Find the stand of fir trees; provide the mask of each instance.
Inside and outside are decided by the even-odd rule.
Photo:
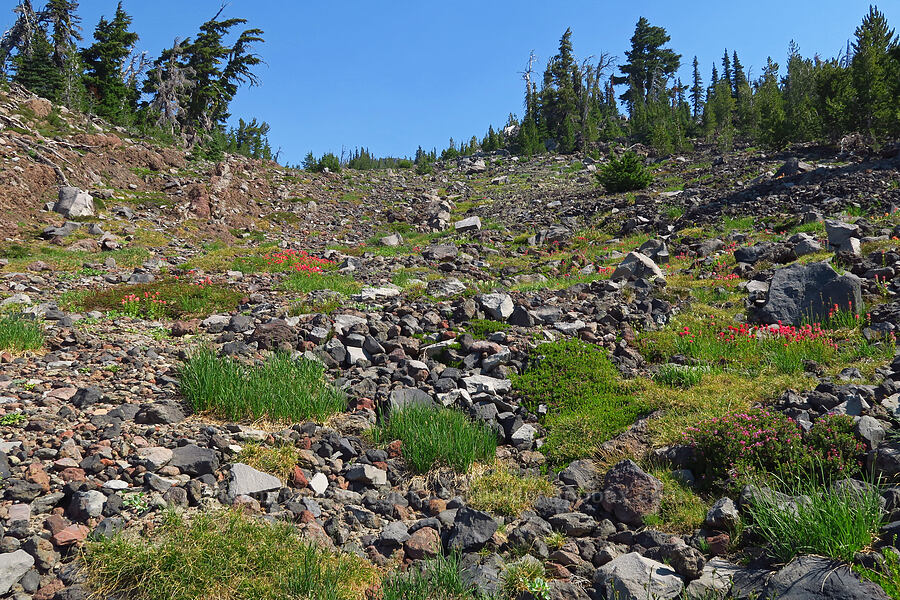
[[[240,120],[237,127],[226,130],[230,103],[242,85],[255,86],[259,81],[253,69],[263,61],[253,50],[254,46],[264,42],[262,29],[239,29],[248,21],[240,18],[222,18],[223,8],[200,27],[194,38],[176,39],[173,45],[152,62],[137,49],[139,35],[131,29],[132,19],[119,1],[112,18],[102,17],[94,28],[90,40],[84,39],[76,0],[47,0],[43,7],[37,9],[33,0],[18,0],[13,24],[0,40],[0,78],[22,86],[36,94],[73,109],[94,114],[112,123],[181,141],[198,149],[201,155],[216,156],[227,151],[262,159],[274,158],[267,139],[269,124]]]

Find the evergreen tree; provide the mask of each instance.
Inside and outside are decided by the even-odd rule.
[[[627,62],[619,68],[623,76],[613,78],[615,85],[625,84],[629,86],[627,91],[619,97],[627,104],[630,113],[637,100],[647,100],[653,86],[659,78],[667,79],[675,73],[680,65],[680,55],[669,48],[663,47],[671,40],[663,27],[651,26],[646,18],[640,16],[631,39],[631,49],[626,52]]]
[[[729,87],[731,88],[733,94],[733,77],[731,64],[729,52],[726,47],[722,60],[723,74],[723,79],[728,82]]]
[[[737,52],[733,50],[732,61],[732,87],[734,95],[737,97],[739,96],[743,87],[749,83],[743,67],[739,60]]]
[[[70,107],[80,108],[84,97],[84,91],[81,84],[82,68],[77,42],[82,40],[80,32],[80,19],[77,15],[78,2],[71,0],[48,0],[42,16],[50,25],[53,51],[52,55],[53,61],[61,75],[61,87],[56,97]]]
[[[578,117],[576,102],[576,81],[580,84],[581,76],[574,58],[571,40],[572,30],[567,28],[560,40],[557,54],[549,60],[544,76],[544,85],[542,90],[541,111],[549,136],[556,141],[559,151],[563,153],[573,152],[576,146],[575,131],[575,122]]]
[[[779,65],[769,57],[763,74],[757,84],[757,88],[754,98],[754,105],[758,114],[759,125],[757,133],[757,138],[764,146],[777,149],[783,146],[787,139],[784,102],[781,90],[778,83],[778,77]]]
[[[102,16],[96,28],[94,34],[95,43],[81,52],[86,71],[84,77],[85,85],[93,102],[94,110],[98,115],[117,123],[128,122],[136,109],[139,94],[133,79],[126,81],[126,61],[131,54],[139,36],[129,30],[132,19],[123,9],[122,2],[118,2],[114,19],[108,21]]]
[[[241,118],[237,128],[232,128],[228,135],[228,143],[226,147],[226,151],[257,159],[272,160],[272,151],[267,136],[270,130],[270,125],[265,122],[259,122],[254,118],[248,122]]]
[[[39,16],[34,10],[30,0],[20,0],[19,4],[12,11],[17,15],[14,24],[0,38],[0,77],[5,76],[7,69],[16,50],[19,55],[24,54],[26,58],[30,58],[32,53],[32,43],[35,33],[40,27]]]
[[[702,81],[699,70],[699,65],[697,56],[694,56],[693,63],[693,79],[690,94],[692,110],[692,115],[695,121],[701,115],[703,102],[703,90]]]
[[[58,100],[57,95],[63,86],[61,73],[53,61],[53,48],[48,38],[46,30],[38,26],[32,33],[28,47],[28,51],[21,51],[13,57],[12,61],[15,72],[13,82],[21,85],[36,94],[54,101]]]
[[[857,127],[874,135],[886,132],[898,101],[892,95],[887,76],[893,71],[889,63],[893,49],[898,43],[893,29],[889,28],[886,18],[877,8],[870,6],[869,12],[855,31],[855,39],[852,45],[854,55],[851,62],[852,82],[856,94],[855,113]]]
[[[789,124],[791,141],[801,142],[816,139],[821,130],[821,120],[816,110],[815,87],[815,69],[812,61],[801,56],[797,44],[791,40],[787,68],[787,74],[783,83],[783,94],[785,105],[786,122]]]

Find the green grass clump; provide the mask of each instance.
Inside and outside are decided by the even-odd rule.
[[[506,331],[510,329],[510,325],[502,322],[488,319],[474,319],[469,321],[466,327],[466,332],[472,335],[476,339],[485,339],[495,332]]]
[[[475,590],[472,585],[465,583],[462,578],[458,555],[452,555],[445,557],[438,557],[415,566],[405,573],[397,571],[388,574],[381,583],[381,600],[467,600],[475,597]]]
[[[285,290],[302,293],[320,290],[332,290],[346,296],[359,292],[363,285],[351,277],[337,273],[325,272],[327,273],[296,273],[291,275],[283,281],[282,285]]]
[[[667,532],[687,534],[691,533],[702,526],[709,508],[709,503],[696,493],[693,488],[674,475],[670,470],[657,468],[649,471],[651,475],[657,477],[663,484],[662,498],[659,510],[655,513],[644,518],[644,524],[649,527]]]
[[[549,583],[545,577],[546,573],[543,564],[538,560],[530,556],[526,556],[521,559],[507,565],[504,570],[501,590],[503,598],[515,598],[526,597],[544,600],[549,600],[550,596]]]
[[[801,554],[818,554],[852,563],[855,553],[872,543],[883,522],[880,492],[876,486],[855,489],[817,484],[799,478],[796,483],[782,487],[792,496],[806,496],[795,503],[787,504],[768,489],[762,489],[762,484],[757,484],[757,491],[747,509],[751,521],[750,530],[767,543],[767,550],[779,561],[786,562]]]
[[[475,463],[493,460],[497,444],[497,435],[487,424],[472,421],[463,413],[454,409],[417,405],[409,405],[392,411],[384,424],[374,429],[372,435],[375,443],[386,444],[395,440],[401,440],[403,457],[413,472],[424,473],[436,466],[445,466],[461,473],[466,472]]]
[[[84,558],[89,583],[98,597],[119,597],[134,600],[327,600],[362,600],[365,590],[375,579],[374,570],[361,559],[348,555],[331,553],[301,539],[295,527],[286,523],[269,524],[252,520],[236,511],[222,511],[217,513],[201,513],[188,521],[173,512],[165,515],[162,525],[149,540],[141,536],[121,536],[86,543]]]
[[[276,353],[261,365],[245,365],[229,357],[219,358],[210,349],[201,349],[187,359],[180,371],[182,393],[196,412],[207,412],[231,420],[266,418],[275,421],[301,421],[313,419],[319,422],[346,409],[346,397],[324,379],[324,368],[315,362],[306,360],[294,361],[286,354]]]
[[[710,371],[710,367],[671,364],[667,363],[660,366],[658,373],[654,376],[654,380],[658,383],[674,388],[681,388],[686,389],[698,384],[702,381],[703,374]]]
[[[235,462],[241,462],[261,471],[269,473],[278,477],[283,480],[287,480],[299,459],[299,451],[292,445],[283,444],[272,447],[266,446],[260,443],[252,442],[243,446],[240,453],[235,457]]]
[[[542,450],[555,463],[592,455],[598,445],[625,430],[641,415],[650,412],[652,405],[634,396],[620,377],[603,349],[576,339],[541,344],[534,352],[541,358],[532,363],[522,375],[513,378],[513,388],[523,396],[523,405],[534,413],[542,403],[550,409],[543,421],[550,431]]]
[[[541,495],[551,495],[554,489],[552,484],[544,478],[528,476],[519,476],[512,473],[505,467],[499,464],[485,472],[473,476],[470,482],[467,496],[469,505],[477,509],[504,515],[516,516],[531,508],[535,500]]]
[[[17,316],[1,316],[0,321],[0,350],[10,350],[14,352],[21,352],[40,349],[43,345],[44,340],[42,327],[40,323],[24,319]]]
[[[214,284],[204,284],[200,285],[171,279],[144,284],[117,286],[103,290],[81,294],[77,293],[66,297],[66,303],[72,310],[85,311],[117,311],[136,317],[159,319],[163,318],[178,319],[196,317],[205,317],[213,313],[230,311],[235,309],[241,301],[241,293],[228,287]]]

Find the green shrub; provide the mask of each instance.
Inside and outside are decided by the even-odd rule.
[[[477,509],[504,515],[517,516],[532,507],[535,500],[541,495],[551,496],[554,490],[553,486],[545,477],[519,476],[511,472],[504,466],[497,464],[488,471],[473,476],[470,482],[467,497],[469,505]]]
[[[472,335],[476,339],[485,339],[495,332],[506,331],[510,329],[510,325],[502,322],[488,319],[474,319],[469,321],[466,327],[466,332]]]
[[[248,600],[355,600],[361,598],[366,588],[376,580],[374,570],[361,559],[350,555],[334,554],[302,539],[294,526],[288,523],[269,524],[244,517],[237,511],[221,511],[216,513],[202,512],[188,521],[173,512],[167,513],[152,537],[119,535],[113,538],[87,542],[83,557],[89,583],[97,597],[115,597],[136,600],[186,600],[207,599]]]
[[[793,502],[787,502],[773,491],[758,484],[747,509],[751,522],[750,531],[764,540],[771,555],[783,563],[800,554],[817,554],[851,562],[855,553],[871,544],[883,521],[880,492],[876,486],[867,485],[860,488],[815,483],[809,477],[804,482],[781,487],[797,500]]]
[[[643,159],[634,153],[629,151],[620,158],[611,158],[607,164],[603,165],[597,174],[598,180],[609,193],[616,193],[644,189],[652,182],[653,176],[646,167]]]
[[[466,472],[474,462],[485,462],[494,459],[497,442],[496,433],[484,422],[474,422],[459,410],[420,405],[409,405],[392,411],[385,422],[372,433],[375,443],[386,444],[395,440],[401,440],[403,457],[414,472],[425,473],[435,466],[447,466],[460,473]]]
[[[417,564],[404,573],[397,571],[389,573],[382,582],[381,591],[381,600],[467,600],[475,597],[475,591],[472,585],[465,583],[462,579],[458,556],[453,554],[447,557],[440,557]]]
[[[210,349],[201,349],[190,356],[180,369],[180,385],[182,393],[196,412],[208,412],[220,417],[232,420],[267,418],[276,421],[301,421],[313,419],[321,421],[346,409],[346,397],[324,379],[324,366],[309,360],[294,361],[285,353],[276,353],[261,365],[245,365],[229,357],[219,358]]]
[[[337,173],[341,171],[340,161],[337,156],[332,153],[325,153],[319,160],[316,165],[315,172],[322,172],[327,168],[330,172]]]
[[[32,320],[27,320],[19,316],[1,316],[0,321],[0,350],[9,350],[17,352],[36,350],[42,347],[44,342],[43,329],[40,323]]]
[[[796,422],[779,412],[762,409],[753,409],[748,411],[731,413],[721,417],[714,417],[688,429],[683,436],[694,448],[696,460],[695,471],[707,485],[731,479],[737,482],[770,474],[783,478],[791,479],[811,473],[824,483],[857,474],[862,466],[859,458],[865,447],[855,436],[851,417],[844,416],[830,416],[819,419],[805,437]]]
[[[533,351],[537,359],[530,363],[523,374],[512,378],[514,388],[522,397],[522,404],[536,414],[540,405],[547,405],[548,413],[543,422],[550,430],[542,450],[553,462],[563,462],[593,454],[598,445],[625,430],[640,416],[649,412],[653,408],[639,398],[633,396],[602,348],[576,339],[542,344]]]
[[[419,162],[416,166],[416,173],[421,176],[429,175],[433,173],[433,167],[430,163],[422,161],[424,162]]]
[[[503,573],[503,579],[501,589],[503,598],[512,598],[529,597],[535,600],[550,600],[551,595],[543,564],[538,560],[530,556],[526,556],[521,559],[506,566]]]

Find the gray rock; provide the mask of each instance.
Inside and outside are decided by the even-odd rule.
[[[429,282],[426,289],[429,295],[439,298],[443,298],[455,296],[466,291],[466,286],[458,278],[446,278]]]
[[[391,247],[398,247],[403,243],[403,239],[401,235],[395,233],[381,238],[379,241],[382,246]]]
[[[737,525],[740,520],[740,514],[736,505],[729,497],[722,497],[711,506],[706,515],[705,524],[708,528],[721,531],[730,531]]]
[[[448,547],[452,550],[458,550],[462,552],[477,552],[489,541],[497,530],[498,526],[490,514],[464,506],[457,511],[456,517],[448,538]]]
[[[234,463],[231,467],[229,486],[229,496],[232,498],[242,495],[250,495],[279,490],[282,486],[281,480],[277,477],[260,471],[242,463]]]
[[[4,595],[34,566],[35,560],[30,554],[23,550],[18,550],[8,553],[0,554],[0,596]]]
[[[595,488],[597,472],[592,462],[588,460],[575,460],[567,467],[558,473],[558,477],[561,482],[566,485],[570,485],[580,489],[591,490]]]
[[[477,216],[473,216],[454,223],[454,228],[456,232],[463,232],[476,231],[481,229],[481,219]]]
[[[309,480],[309,486],[318,497],[324,494],[328,487],[329,482],[327,476],[320,472],[312,476]]]
[[[473,587],[486,597],[491,598],[495,597],[499,589],[504,569],[504,560],[495,552],[484,558],[476,553],[463,555],[460,561],[461,577],[464,584]]]
[[[900,443],[883,443],[868,453],[867,458],[867,466],[868,472],[872,473],[875,477],[882,477],[887,481],[892,482],[900,479]]]
[[[139,448],[136,453],[139,463],[149,471],[154,472],[169,463],[173,456],[173,450],[163,447],[149,447],[145,448]]]
[[[615,598],[619,600],[667,600],[679,597],[684,589],[684,582],[675,571],[663,564],[646,558],[635,552],[633,552],[616,558],[596,571],[593,580],[596,587],[605,592],[607,598]]]
[[[90,518],[97,517],[102,514],[103,507],[106,502],[106,497],[102,492],[95,490],[89,490],[76,493],[73,497],[68,508],[68,513],[73,520],[80,521],[86,521]]]
[[[179,423],[186,418],[184,413],[179,405],[168,401],[161,402],[142,404],[134,419],[137,424],[174,424]]]
[[[444,261],[455,259],[459,254],[459,248],[454,244],[441,244],[427,247],[422,253],[424,258],[429,260]]]
[[[219,461],[215,451],[209,448],[204,448],[200,447],[195,444],[189,444],[184,446],[178,447],[173,450],[173,457],[169,464],[180,469],[183,472],[194,477],[209,474],[214,474],[219,467]]]
[[[386,525],[383,529],[379,538],[380,543],[391,548],[401,547],[411,537],[407,526],[402,521],[395,521]]]
[[[780,321],[785,324],[799,325],[805,320],[819,321],[827,317],[836,303],[841,310],[858,309],[862,306],[861,283],[859,278],[851,274],[839,275],[828,263],[813,263],[808,265],[796,264],[777,270],[772,279],[765,304],[755,312],[756,320],[763,323],[776,323]]]
[[[844,250],[848,248],[852,238],[860,238],[859,227],[856,225],[830,219],[825,221],[826,232],[829,246],[838,250]]]
[[[374,485],[378,486],[387,484],[387,476],[386,472],[372,465],[364,464],[356,464],[351,466],[346,475],[346,480],[359,483],[366,485]]]
[[[661,269],[648,257],[638,252],[629,252],[610,277],[611,281],[643,279],[653,279],[658,278],[665,279],[665,276]]]
[[[478,297],[479,302],[486,315],[491,319],[505,322],[513,312],[514,308],[513,300],[508,294],[498,293],[493,293],[489,294],[484,294]]]
[[[408,388],[410,387],[392,390],[389,396],[389,405],[391,410],[395,410],[412,405],[435,406],[435,402],[430,394],[417,388]]]
[[[590,535],[594,530],[597,525],[596,521],[588,515],[578,512],[568,512],[554,515],[549,518],[550,524],[556,529],[563,532],[568,537],[582,537]]]
[[[67,186],[63,186],[59,189],[57,202],[53,205],[53,211],[68,217],[86,217],[94,215],[94,210],[93,197],[88,193],[75,187]]]
[[[855,432],[866,444],[869,449],[876,448],[884,439],[886,434],[886,430],[878,420],[873,417],[867,415],[859,418],[855,425]]]
[[[465,388],[469,393],[474,393],[485,392],[494,395],[505,394],[512,390],[512,382],[508,379],[501,379],[480,375],[472,375],[474,376],[464,377],[462,381]]]
[[[625,523],[640,524],[644,516],[654,513],[659,509],[662,497],[662,483],[656,478],[646,473],[636,464],[630,460],[626,460],[619,463],[608,471],[604,479],[602,498],[601,502],[605,510],[615,515],[617,519]]]
[[[687,585],[686,592],[688,600],[724,600],[732,586],[732,581],[736,573],[742,570],[739,566],[719,558],[713,558],[705,564],[699,578],[692,581]]]

